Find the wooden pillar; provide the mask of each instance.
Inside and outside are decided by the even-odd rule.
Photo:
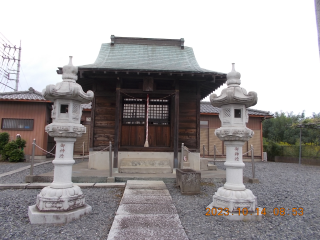
[[[92,102],[91,113],[90,131],[90,136],[89,151],[93,151],[94,143],[94,132],[95,116],[95,104],[96,100],[95,102],[96,96],[96,82],[94,82],[92,87],[94,94],[95,94]]]
[[[119,143],[120,135],[119,137],[120,131],[119,131],[120,113],[120,79],[117,79],[116,86],[116,104],[115,123],[115,131],[114,146],[114,155],[113,164],[114,168],[118,168],[118,155]]]
[[[200,102],[201,98],[200,91],[200,84],[197,84],[196,103],[196,121],[197,121],[196,126],[196,134],[197,132],[196,139],[196,152],[200,152]],[[208,128],[209,126],[209,121],[208,123]],[[208,145],[208,150],[209,148],[209,143]]]
[[[173,163],[174,168],[178,168],[178,147],[179,141],[178,143],[179,137],[179,82],[180,81],[176,80],[175,87],[175,102],[174,125],[174,165]]]

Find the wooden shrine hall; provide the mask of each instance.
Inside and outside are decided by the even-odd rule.
[[[150,166],[162,166],[156,159],[166,159],[172,170],[178,166],[178,155],[182,143],[190,149],[189,159],[192,168],[197,169],[200,164],[200,101],[226,82],[226,74],[201,68],[197,62],[191,47],[184,46],[184,39],[163,39],[119,37],[111,35],[111,43],[103,43],[95,63],[78,67],[78,83],[83,87],[84,91],[90,90],[94,91],[95,96],[92,104],[91,123],[89,131],[90,141],[90,155],[107,147],[111,140],[113,147],[113,168],[121,167],[121,162],[128,164],[128,159],[132,159],[130,167],[138,166],[147,168],[150,160]],[[102,169],[108,169],[108,152],[101,152],[89,157],[89,168]]]

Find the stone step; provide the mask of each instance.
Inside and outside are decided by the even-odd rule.
[[[170,160],[166,158],[124,158],[120,160],[119,173],[172,173],[172,168],[170,164]]]
[[[208,163],[207,168],[208,166],[208,170],[217,170],[217,166],[213,164]]]

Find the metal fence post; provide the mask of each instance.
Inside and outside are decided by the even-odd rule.
[[[301,165],[301,144],[302,146],[301,141],[301,135],[302,135],[301,131],[302,133],[301,128],[300,126],[300,141],[299,154],[299,165]]]
[[[216,145],[214,145],[214,164],[215,166],[216,156]]]
[[[182,143],[181,146],[181,154],[179,168],[182,169],[184,158],[184,143]]]
[[[254,156],[254,149],[252,144],[251,146],[251,156],[252,164],[252,168],[253,180],[255,177],[255,171]]]
[[[85,142],[84,141],[82,146],[83,148],[83,152],[82,161],[84,161],[84,146]]]
[[[109,145],[109,177],[112,177],[112,173],[113,169],[112,164],[112,144],[110,140]]]
[[[203,159],[205,156],[205,145],[203,145]]]
[[[37,140],[33,139],[32,148],[32,157],[31,162],[30,173],[31,177],[33,174],[34,162],[35,148],[36,141]]]

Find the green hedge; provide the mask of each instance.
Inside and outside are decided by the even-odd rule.
[[[6,161],[14,162],[18,162],[24,160],[24,154],[23,149],[24,149],[26,145],[26,141],[20,138],[16,138],[18,139],[9,142],[9,134],[5,132],[1,133],[0,134],[0,148],[1,160]]]

